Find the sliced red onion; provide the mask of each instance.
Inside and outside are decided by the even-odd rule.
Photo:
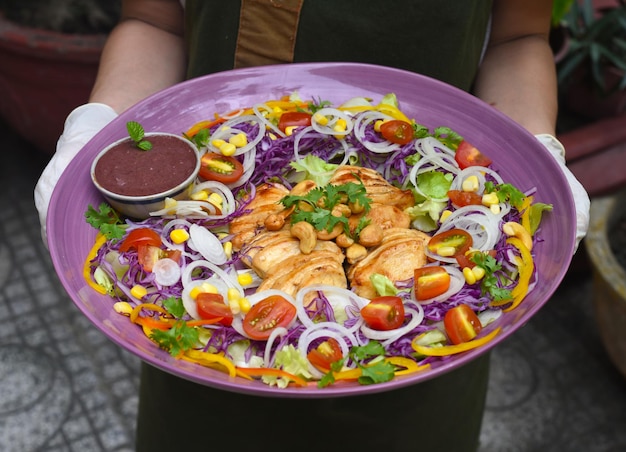
[[[339,136],[345,136],[351,133],[354,126],[354,122],[350,116],[344,112],[334,108],[327,107],[319,109],[312,118],[311,123],[312,128],[318,132],[326,135]],[[339,131],[334,130],[334,127],[337,123],[339,119],[343,119],[346,123],[346,127],[345,130]],[[321,125],[316,119],[316,115],[320,115],[328,118],[327,124]]]
[[[190,236],[189,247],[199,253],[208,261],[216,265],[223,265],[228,259],[224,251],[222,243],[215,235],[215,234],[206,228],[193,223],[189,230]]]
[[[155,276],[155,281],[158,285],[165,286],[171,286],[177,283],[181,277],[181,268],[177,262],[170,258],[160,258],[153,265],[153,272]]]
[[[288,334],[288,330],[283,327],[276,327],[271,333],[268,339],[265,347],[264,356],[264,366],[268,368],[272,366],[273,358],[271,355],[273,345],[277,338],[282,337]]]

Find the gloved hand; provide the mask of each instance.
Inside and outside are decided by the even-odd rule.
[[[563,146],[554,136],[547,134],[534,135],[546,148],[557,161],[565,175],[573,195],[576,209],[577,222],[576,243],[576,250],[581,240],[586,236],[589,224],[590,199],[585,189],[569,169],[565,166],[565,150]]]
[[[118,115],[109,105],[98,103],[89,103],[78,107],[71,112],[65,121],[64,130],[57,143],[56,151],[41,175],[34,192],[35,205],[39,214],[43,242],[47,247],[46,222],[48,207],[53,190],[66,167],[82,148],[92,137]]]

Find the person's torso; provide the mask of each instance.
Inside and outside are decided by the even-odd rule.
[[[480,60],[490,19],[492,0],[389,0],[385,2],[361,0],[186,0],[186,30],[189,55],[188,78],[239,67],[296,62],[348,61],[377,64],[404,69],[432,77],[466,90],[471,88]]]

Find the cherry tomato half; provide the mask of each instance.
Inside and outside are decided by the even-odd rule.
[[[138,228],[131,230],[121,244],[119,250],[122,252],[126,252],[132,249],[138,249],[140,245],[151,245],[156,247],[160,247],[162,243],[160,235],[155,231],[149,228]]]
[[[414,138],[414,130],[411,124],[402,120],[390,120],[382,123],[380,127],[380,131],[383,137],[390,142],[403,145],[408,143]]]
[[[447,194],[449,198],[455,206],[461,207],[469,205],[482,205],[482,196],[474,192],[467,192],[460,190],[448,190]]]
[[[430,266],[428,267],[422,267],[414,270],[414,289],[416,300],[426,300],[435,297],[444,293],[450,288],[450,275],[442,266]]]
[[[448,257],[455,257],[460,254],[464,254],[473,245],[473,239],[469,233],[461,229],[454,228],[434,235],[429,241],[427,246],[430,252],[437,254],[444,255]],[[452,248],[451,252],[447,252],[449,248]],[[446,252],[444,254],[443,252],[444,247]],[[441,250],[443,254],[440,253]]]
[[[160,259],[165,258],[169,258],[180,264],[182,253],[180,250],[164,250],[157,246],[144,244],[140,244],[138,248],[138,262],[146,272],[152,272],[154,263]]]
[[[212,319],[221,318],[220,323],[226,326],[230,326],[234,318],[229,306],[224,303],[224,297],[218,293],[200,292],[196,298],[196,305],[199,316],[203,319]]]
[[[243,165],[236,158],[232,157],[210,152],[206,152],[201,159],[201,167],[199,173],[200,177],[206,180],[212,180],[227,184],[233,183],[239,179],[243,173]]]
[[[473,268],[477,265],[473,262],[472,257],[475,253],[478,253],[482,251],[471,251],[456,255],[455,258],[458,264],[462,269],[468,267]],[[494,258],[496,257],[496,250],[490,250],[485,253]]]
[[[385,331],[395,329],[399,327],[403,324],[405,313],[404,306],[401,298],[396,296],[382,296],[373,299],[365,306],[361,310],[361,314],[366,324],[371,328],[375,330]]]
[[[476,147],[464,140],[458,145],[455,155],[455,159],[461,169],[464,169],[471,166],[480,166],[487,167],[492,164],[492,160],[480,152]]]
[[[296,307],[284,298],[278,295],[273,295],[264,299],[253,305],[244,318],[243,323],[243,328],[246,334],[251,338],[257,340],[267,340],[275,328],[280,327],[287,327],[296,316]]]
[[[343,358],[342,350],[338,342],[333,338],[328,338],[328,339],[315,348],[309,351],[307,358],[311,364],[321,371],[326,372],[330,370],[331,364],[340,360]]]
[[[475,338],[482,329],[481,321],[469,306],[463,304],[450,309],[444,316],[444,326],[447,334],[453,344],[458,344],[469,341]]]
[[[278,127],[281,131],[285,132],[288,127],[302,127],[311,125],[311,121],[312,115],[308,113],[304,112],[292,111],[282,113],[279,120]]]

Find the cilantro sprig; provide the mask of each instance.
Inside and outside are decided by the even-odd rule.
[[[158,328],[154,328],[149,336],[163,349],[169,351],[170,355],[175,357],[194,347],[198,343],[199,335],[197,328],[188,326],[186,322],[182,320],[178,320],[169,330],[159,330]]]
[[[509,202],[515,207],[519,209],[522,206],[525,196],[522,192],[510,183],[496,184],[488,180],[485,184],[485,193],[493,193],[494,191],[500,202]]]
[[[487,253],[479,252],[472,253],[471,259],[475,264],[485,270],[485,275],[481,280],[481,292],[483,295],[488,294],[492,297],[494,301],[500,301],[507,300],[512,298],[510,290],[502,287],[498,274],[502,267],[500,263],[493,257]]]
[[[367,385],[381,383],[389,381],[393,379],[396,368],[390,363],[383,360],[385,353],[384,347],[378,341],[371,341],[362,346],[354,346],[350,349],[348,357],[356,363],[357,367],[361,369],[361,375],[357,380],[360,385]],[[346,357],[331,364],[331,370],[323,376],[318,383],[319,388],[327,387],[335,382],[334,373],[341,371],[346,360]]]
[[[344,225],[344,230],[348,232],[348,220],[344,215],[338,216],[333,215],[333,209],[341,203],[356,204],[362,206],[365,212],[369,211],[371,203],[370,199],[367,195],[365,187],[362,183],[357,184],[349,181],[349,183],[338,185],[328,184],[323,187],[317,187],[303,195],[288,195],[282,198],[280,202],[287,208],[294,207],[294,211],[291,216],[293,224],[303,220],[314,226],[316,230],[320,230],[332,231],[335,226],[340,223]]]
[[[105,203],[101,203],[97,210],[89,203],[85,216],[86,222],[101,232],[109,240],[119,240],[124,236],[126,228],[125,224],[121,220],[118,215],[112,207]]]
[[[145,133],[144,129],[142,125],[135,121],[127,121],[126,126],[127,130],[130,137],[135,143],[136,147],[137,147],[141,150],[146,151],[152,149],[152,143],[144,139]]]
[[[414,133],[414,137],[418,139],[420,138],[433,137],[452,149],[456,149],[458,145],[463,139],[463,137],[448,127],[441,126],[434,128],[432,133],[429,128],[421,124],[413,123]]]

